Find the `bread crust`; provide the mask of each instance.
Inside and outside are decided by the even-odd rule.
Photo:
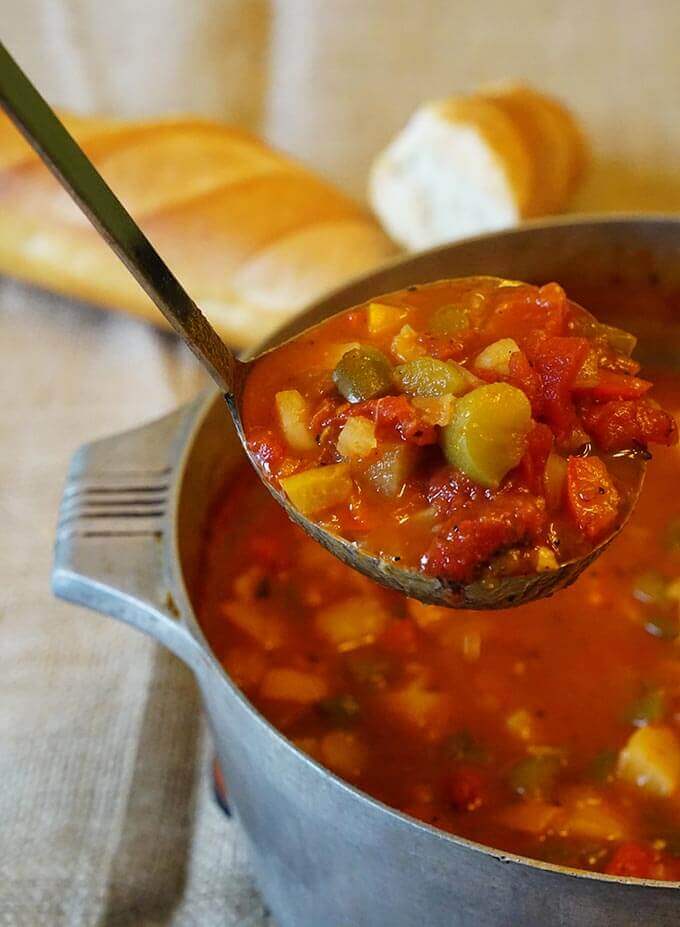
[[[63,114],[68,127],[198,304],[203,307],[224,338],[237,347],[249,347],[323,292],[379,264],[395,253],[395,246],[359,205],[295,162],[274,151],[246,132],[205,120],[186,118],[133,123]],[[0,272],[106,308],[121,309],[163,326],[164,321],[157,309],[5,117],[0,119]],[[308,255],[315,267],[304,272],[299,245],[303,235]],[[295,266],[300,285],[290,276],[287,265]],[[286,279],[285,298],[281,297],[281,281]],[[317,235],[324,248],[313,246]]]

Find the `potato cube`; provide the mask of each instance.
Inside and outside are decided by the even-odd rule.
[[[353,483],[348,464],[343,463],[309,469],[280,480],[281,486],[291,502],[304,516],[313,515],[331,507],[346,502],[352,493]]]
[[[362,416],[352,416],[347,421],[340,432],[336,446],[339,454],[344,458],[363,458],[376,448],[377,444],[374,422]]]
[[[328,695],[328,687],[326,682],[321,678],[310,673],[301,671],[291,668],[282,667],[270,669],[265,675],[260,686],[260,696],[269,699],[293,702],[301,705],[314,704]]]
[[[499,813],[498,820],[505,826],[523,833],[539,836],[555,825],[561,814],[561,810],[559,806],[540,799],[525,799],[507,807]]]
[[[428,689],[423,680],[415,679],[405,687],[387,694],[385,700],[387,710],[409,726],[435,736],[442,733],[448,719],[449,709],[449,700],[444,693]]]
[[[570,836],[594,840],[619,841],[630,837],[630,827],[625,816],[609,803],[596,789],[589,787],[574,786],[563,790],[559,796],[564,815],[559,827],[567,831]]]
[[[410,325],[406,324],[399,331],[392,340],[391,350],[397,359],[406,362],[425,355],[427,350],[418,342],[418,334]]]
[[[546,546],[540,544],[535,551],[535,568],[536,572],[547,572],[558,569],[559,564],[553,550]]]
[[[416,599],[408,599],[407,600],[407,608],[410,616],[421,629],[425,630],[444,621],[450,621],[450,609],[443,607],[432,605],[428,605]]]
[[[357,735],[346,731],[336,730],[326,734],[321,741],[321,755],[324,763],[335,772],[344,777],[355,778],[360,775],[366,756],[366,750]]]
[[[519,352],[520,349],[517,343],[511,338],[503,338],[489,345],[481,351],[474,361],[474,365],[476,369],[495,373],[501,376],[508,376],[510,372],[510,359],[513,354]]]
[[[295,451],[308,451],[315,449],[315,442],[309,430],[310,413],[307,401],[298,390],[277,391],[275,398],[276,407],[283,435],[289,446]]]
[[[643,789],[652,794],[661,797],[667,797],[674,793],[680,784],[680,743],[671,729],[663,726],[646,726],[634,731],[619,756],[617,771],[620,778]]]
[[[221,606],[221,611],[232,624],[251,637],[266,650],[275,650],[285,642],[286,636],[286,628],[280,616],[275,614],[270,611],[259,608],[257,604],[251,600],[233,600],[224,602]]]
[[[388,614],[378,599],[371,596],[355,596],[329,606],[315,614],[315,624],[317,631],[340,651],[348,651],[373,642],[385,629],[389,618]]]
[[[536,720],[533,714],[526,709],[517,709],[508,716],[506,720],[506,728],[513,736],[522,741],[528,742],[532,742],[536,741],[538,736]]]
[[[367,311],[368,329],[371,334],[378,334],[397,327],[406,314],[404,310],[400,308],[379,303],[370,303]]]

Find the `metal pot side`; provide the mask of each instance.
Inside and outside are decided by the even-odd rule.
[[[677,925],[680,921],[679,884],[627,880],[566,870],[501,853],[437,831],[389,809],[346,784],[295,749],[247,701],[216,662],[195,618],[191,601],[201,563],[201,545],[208,513],[226,478],[244,459],[222,398],[213,393],[148,426],[83,447],[74,456],[64,494],[56,542],[53,584],[56,595],[123,620],[160,640],[191,667],[199,684],[232,802],[248,840],[255,877],[280,927],[539,927],[558,925],[624,927]],[[680,220],[661,217],[600,217],[542,222],[448,246],[401,260],[330,295],[269,341],[266,348],[330,313],[411,283],[481,273],[543,282],[554,278],[563,283],[654,279],[680,286]],[[639,321],[642,354],[680,366],[680,320],[671,329],[648,317]]]

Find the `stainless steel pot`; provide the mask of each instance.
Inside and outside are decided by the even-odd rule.
[[[152,424],[81,448],[72,463],[63,500],[57,536],[53,582],[56,595],[125,621],[156,638],[191,666],[199,685],[234,808],[248,839],[256,879],[280,927],[500,927],[677,925],[680,921],[680,885],[591,875],[524,859],[439,832],[390,809],[348,785],[298,751],[251,706],[218,664],[195,619],[191,595],[200,567],[202,531],[218,490],[243,457],[222,399],[213,393]],[[329,306],[339,309],[414,282],[479,273],[541,281],[556,279],[568,286],[574,282],[653,278],[680,283],[680,219],[656,217],[602,218],[539,223],[453,245],[400,261],[333,294],[270,340],[270,344],[305,326]],[[670,362],[680,359],[680,321],[664,330],[661,354]],[[660,326],[646,316],[638,326],[647,350]]]

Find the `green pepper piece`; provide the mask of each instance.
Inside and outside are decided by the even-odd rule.
[[[485,763],[488,759],[488,750],[478,742],[468,730],[462,729],[447,738],[443,745],[443,750],[447,758],[459,761],[463,761],[475,763]]]
[[[641,727],[662,720],[665,713],[665,699],[663,691],[658,688],[649,688],[628,707],[625,717],[628,722],[638,727]]]
[[[347,725],[356,720],[360,713],[360,705],[356,698],[350,694],[345,694],[324,699],[318,703],[318,707],[322,714],[337,725]]]
[[[402,442],[398,444],[385,443],[380,446],[376,455],[372,456],[368,464],[355,467],[355,475],[364,485],[368,484],[375,491],[389,498],[395,498],[401,491],[406,481],[415,468],[417,460],[417,449],[412,445],[408,445]]]
[[[351,403],[356,403],[386,395],[393,389],[392,367],[387,357],[379,350],[371,346],[362,346],[350,350],[344,354],[333,371],[333,380],[339,392]]]
[[[388,656],[375,652],[367,652],[357,651],[347,655],[346,666],[349,673],[356,682],[370,689],[383,689],[394,672],[394,663]]]
[[[432,398],[448,394],[459,395],[468,389],[471,378],[464,369],[455,364],[429,357],[419,357],[395,368],[395,379],[400,389],[407,395]]]
[[[429,323],[428,330],[434,334],[453,335],[466,331],[470,328],[471,318],[470,308],[463,305],[450,304],[441,307],[435,311]]]
[[[586,776],[595,782],[602,784],[608,781],[614,774],[616,767],[618,755],[615,750],[605,749],[596,754],[589,764],[586,770]]]
[[[553,787],[561,765],[560,755],[553,753],[547,753],[534,756],[528,756],[517,762],[510,772],[509,779],[510,787],[519,794],[529,798],[542,798],[549,794]]]
[[[603,323],[597,323],[598,334],[602,335],[606,340],[611,348],[620,353],[630,357],[635,349],[637,342],[636,336],[620,328]]]

